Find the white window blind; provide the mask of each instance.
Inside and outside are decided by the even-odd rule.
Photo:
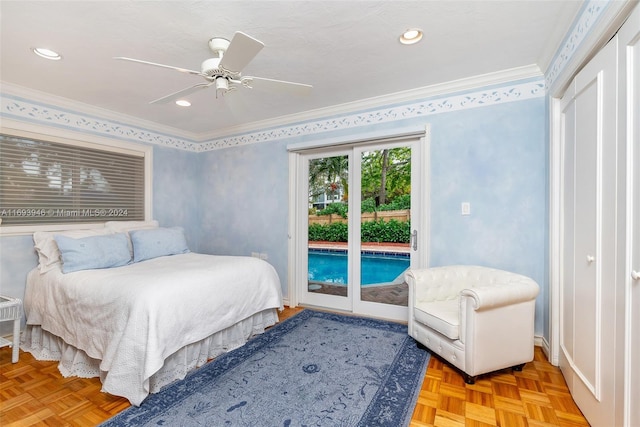
[[[3,226],[83,223],[124,220],[145,220],[145,156],[82,146],[0,134],[0,216]]]

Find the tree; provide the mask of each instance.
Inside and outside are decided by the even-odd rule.
[[[410,194],[411,172],[410,156],[411,154],[410,148],[404,147],[388,149],[366,152],[362,154],[362,175],[361,179],[362,191],[362,200],[373,199],[376,201],[376,206],[386,204],[394,198],[401,195]]]
[[[309,197],[313,199],[322,194],[334,195],[342,188],[343,196],[343,200],[348,200],[348,156],[344,156],[324,157],[325,158],[314,159],[309,162]]]

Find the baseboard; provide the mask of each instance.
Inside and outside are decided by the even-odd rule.
[[[543,352],[545,355],[548,361],[553,364],[553,362],[551,359],[550,346],[547,340],[542,336],[534,336],[534,345],[537,346],[541,347]]]
[[[542,336],[534,335],[534,345],[536,346],[543,347],[543,351],[544,349],[544,337]]]

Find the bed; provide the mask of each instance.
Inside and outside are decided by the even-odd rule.
[[[103,391],[126,398],[134,405],[139,406],[149,393],[156,393],[164,386],[185,376],[188,372],[225,352],[243,345],[249,338],[277,322],[277,310],[283,308],[280,281],[274,268],[265,261],[250,257],[205,255],[189,252],[184,240],[177,246],[156,237],[168,230],[149,222],[138,224],[107,224],[104,229],[75,231],[64,233],[35,233],[34,240],[40,264],[28,274],[24,303],[27,324],[20,347],[40,360],[59,360],[59,369],[63,376],[100,377]],[[94,253],[94,261],[115,265],[105,267],[72,269],[73,263],[67,255],[67,242],[75,245],[73,249],[92,250],[93,241],[106,241],[117,241],[121,249]],[[162,246],[161,250],[139,260],[135,237],[143,233],[155,233],[153,243]],[[125,263],[124,247],[129,251],[131,259]],[[124,255],[114,262],[117,252]]]

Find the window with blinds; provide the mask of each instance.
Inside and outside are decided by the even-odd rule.
[[[126,220],[145,220],[145,159],[143,153],[137,154],[126,153],[122,150],[110,151],[106,149],[89,148],[85,145],[74,145],[0,134],[0,216],[2,226],[63,224]]]

